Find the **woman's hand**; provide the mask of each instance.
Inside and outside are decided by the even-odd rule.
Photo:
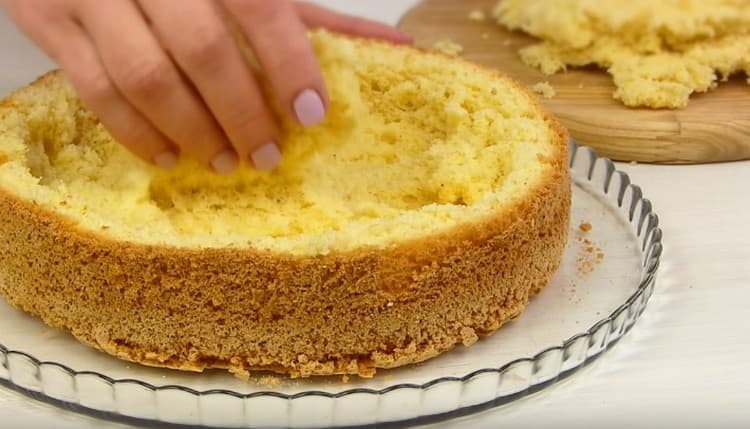
[[[303,126],[313,126],[324,119],[329,100],[321,72],[306,33],[308,27],[324,27],[334,31],[407,43],[410,38],[391,27],[333,12],[311,4],[277,0],[0,0],[10,16],[24,32],[64,69],[86,106],[95,113],[115,138],[144,160],[165,168],[174,167],[180,153],[187,153],[218,173],[229,174],[244,162],[260,170],[274,169],[280,162],[279,129],[252,69],[243,58],[227,26],[225,17],[231,17],[249,42],[284,111]]]

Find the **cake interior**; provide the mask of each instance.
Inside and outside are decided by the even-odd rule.
[[[186,157],[173,171],[163,171],[142,162],[117,143],[79,101],[73,90],[59,72],[43,78],[43,84],[17,93],[10,109],[0,109],[0,188],[63,215],[82,228],[123,241],[183,247],[247,247],[299,255],[316,255],[368,246],[386,247],[396,241],[419,237],[491,214],[499,206],[519,200],[543,177],[554,149],[552,131],[529,97],[510,82],[471,65],[376,43],[359,44],[349,39],[321,32],[312,36],[333,100],[328,118],[323,125],[306,131],[288,122],[284,123],[283,163],[276,172],[261,173],[245,168],[230,177],[216,176]]]

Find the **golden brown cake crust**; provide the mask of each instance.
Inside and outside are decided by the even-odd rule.
[[[558,267],[567,240],[571,192],[567,161],[567,135],[556,121],[545,118],[554,135],[555,156],[539,160],[551,166],[548,173],[521,204],[502,207],[481,222],[469,224],[383,250],[374,248],[316,257],[293,256],[246,249],[187,249],[120,242],[80,228],[61,216],[0,189],[0,292],[14,305],[43,319],[47,324],[72,332],[78,339],[115,356],[148,365],[198,371],[208,368],[225,368],[242,376],[253,370],[270,370],[298,376],[345,374],[373,375],[377,368],[390,368],[427,359],[461,344],[469,345],[521,314],[531,297],[543,288]]]

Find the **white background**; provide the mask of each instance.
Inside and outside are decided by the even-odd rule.
[[[725,164],[676,167],[620,164],[654,204],[664,230],[666,249],[656,291],[646,312],[630,333],[613,349],[592,365],[569,379],[538,394],[503,407],[434,427],[569,427],[678,427],[683,428],[722,427],[750,427],[750,334],[747,328],[750,299],[750,206],[749,199],[750,161]],[[123,428],[127,427],[83,417],[47,406],[0,388],[0,428]],[[4,16],[0,13],[0,95],[25,84],[53,65],[16,31]],[[322,4],[392,23],[417,1],[411,0],[320,0]]]

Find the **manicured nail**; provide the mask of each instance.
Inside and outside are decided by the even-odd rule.
[[[268,171],[273,170],[278,167],[281,161],[281,154],[277,144],[270,142],[259,147],[250,155],[255,168],[260,171]]]
[[[326,113],[322,99],[318,93],[315,90],[309,89],[301,92],[294,101],[294,109],[298,120],[301,125],[308,127],[316,125],[323,121]]]
[[[178,156],[174,153],[170,151],[167,151],[157,155],[153,159],[155,164],[159,167],[165,169],[171,169],[175,167],[178,161]]]
[[[230,150],[225,150],[217,155],[211,162],[212,167],[216,173],[224,175],[230,174],[236,170],[239,164],[238,158],[234,151]]]

